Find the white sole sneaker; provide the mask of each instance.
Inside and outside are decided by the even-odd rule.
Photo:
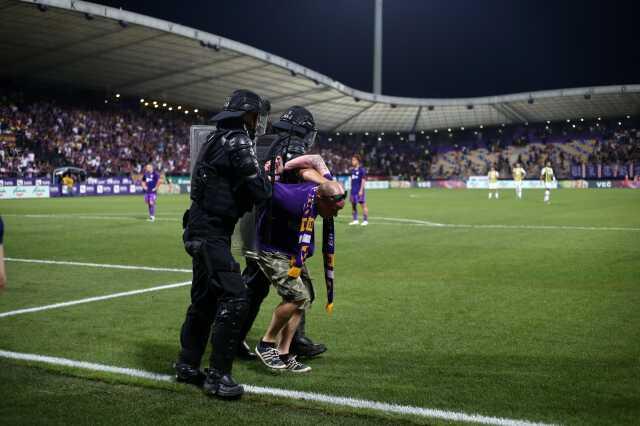
[[[353,221],[348,224],[350,226],[354,225],[358,225],[360,223],[357,221]]]
[[[277,365],[269,364],[269,361],[264,358],[260,351],[258,346],[255,347],[255,352],[258,357],[267,368],[274,370],[283,370],[287,369],[287,365],[284,362],[280,361],[280,364]]]
[[[366,226],[368,225],[368,221],[363,221],[361,224],[361,226]]]

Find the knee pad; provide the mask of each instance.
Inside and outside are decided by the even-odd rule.
[[[220,302],[215,321],[221,323],[229,324],[232,326],[239,326],[246,316],[249,309],[249,302],[247,298],[227,298]]]

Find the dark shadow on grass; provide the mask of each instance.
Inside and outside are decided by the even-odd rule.
[[[176,360],[180,349],[178,335],[174,341],[160,342],[142,342],[138,345],[136,353],[137,360],[136,364],[143,370],[159,373],[170,374],[174,373],[173,364]]]

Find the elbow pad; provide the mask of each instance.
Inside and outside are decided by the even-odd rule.
[[[224,148],[229,158],[231,164],[237,175],[241,177],[252,177],[259,173],[259,167],[253,146],[252,140],[246,135],[242,133],[234,133],[224,140]]]

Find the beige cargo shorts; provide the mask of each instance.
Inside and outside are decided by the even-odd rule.
[[[312,280],[305,264],[302,268],[300,277],[296,278],[292,278],[288,274],[290,266],[290,257],[281,253],[269,251],[261,251],[258,255],[258,264],[263,273],[267,276],[271,283],[276,289],[279,295],[287,302],[302,302],[300,309],[305,310],[309,308],[315,297]]]

